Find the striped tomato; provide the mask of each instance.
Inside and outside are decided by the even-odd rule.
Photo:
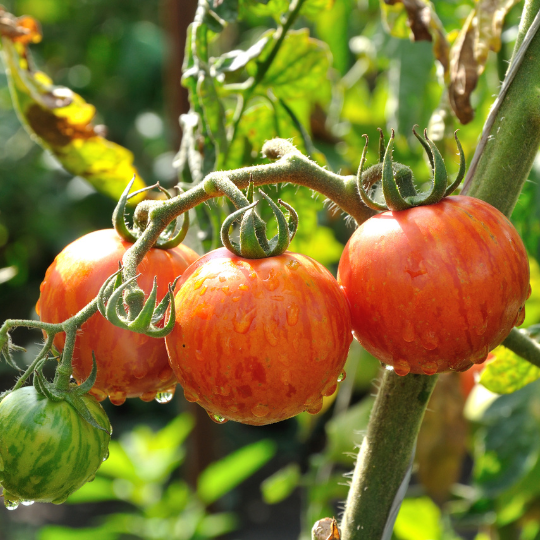
[[[87,378],[92,368],[92,350],[95,355],[98,369],[96,382],[91,392],[100,401],[109,396],[111,403],[121,405],[127,397],[141,397],[145,402],[154,399],[156,393],[174,387],[177,381],[169,365],[164,340],[149,337],[116,327],[96,312],[83,326],[77,337],[73,359],[73,375],[80,383]],[[112,229],[93,232],[80,238],[66,247],[56,258],[48,270],[40,288],[41,294],[36,310],[44,322],[58,323],[74,315],[95,297],[105,280],[118,269],[118,263],[131,244],[123,239]],[[152,249],[147,253],[139,267],[141,274],[138,283],[148,295],[152,287],[153,279],[157,274],[158,295],[164,296],[169,284],[199,257],[192,249],[182,245],[168,250]],[[57,334],[54,345],[61,350],[65,341],[65,334]]]
[[[166,341],[171,363],[189,401],[199,402],[216,422],[231,420],[254,425],[265,425],[291,417],[303,411],[318,413],[323,405],[323,397],[334,393],[352,341],[349,311],[346,300],[335,279],[320,263],[306,256],[290,252],[262,259],[244,259],[223,248],[204,255],[188,269],[180,281],[176,298],[176,325]]]
[[[36,392],[32,385],[12,392],[0,402],[0,483],[3,487],[6,506],[13,507],[22,501],[52,502],[59,504],[86,482],[92,479],[100,465],[108,455],[110,425],[106,413],[95,399],[87,395],[81,397],[96,422],[107,431],[94,428],[78,414],[73,406],[65,401],[52,401]]]
[[[530,293],[528,260],[524,245],[512,224],[502,213],[487,203],[470,196],[445,197],[436,204],[380,214],[366,221],[354,233],[344,250],[339,265],[338,278],[350,303],[354,335],[367,350],[381,361],[392,366],[398,375],[412,373],[429,375],[450,370],[461,371],[486,360],[489,352],[503,341],[514,326],[522,323],[525,315],[524,304]]]

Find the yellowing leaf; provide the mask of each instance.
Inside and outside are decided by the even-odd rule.
[[[9,80],[12,99],[20,119],[35,141],[53,153],[67,171],[75,175],[83,177],[99,191],[117,199],[133,176],[137,177],[132,190],[140,189],[145,186],[133,164],[133,154],[121,146],[104,138],[92,123],[96,109],[66,87],[54,86],[50,78],[45,74],[35,70],[32,66],[28,44],[41,41],[41,33],[38,23],[30,17],[17,18],[0,8],[0,34],[4,62]],[[138,202],[132,199],[131,203]]]

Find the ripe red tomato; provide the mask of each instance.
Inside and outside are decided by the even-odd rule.
[[[350,303],[354,336],[367,350],[381,361],[394,367],[397,374],[418,373],[433,374],[450,370],[462,371],[485,360],[489,352],[503,341],[513,327],[523,322],[525,301],[530,293],[528,260],[524,246],[516,230],[505,216],[487,203],[471,197],[458,196],[445,198],[439,203],[398,212],[386,212],[369,219],[357,229],[346,246],[339,264],[338,278]]]
[[[289,252],[279,256],[260,259],[242,259],[222,247],[202,257],[182,275],[175,301],[177,308],[175,329],[166,339],[171,364],[184,390],[186,398],[203,406],[215,421],[233,420],[252,425],[263,425],[280,421],[306,410],[312,413],[320,411],[324,396],[331,395],[342,372],[352,338],[349,311],[346,299],[332,275],[321,265],[309,257]]]
[[[175,386],[177,381],[169,365],[164,340],[149,337],[116,327],[96,313],[83,325],[77,337],[73,359],[73,375],[78,382],[85,380],[90,373],[92,365],[92,351],[94,351],[98,370],[96,383],[90,393],[101,401],[108,396],[113,404],[120,405],[129,397],[140,397],[145,401],[152,401],[158,392]],[[93,232],[80,238],[66,247],[47,270],[45,278],[40,288],[41,294],[36,309],[42,321],[54,323],[61,322],[74,315],[95,297],[104,281],[118,269],[118,263],[131,244],[123,239],[112,228]],[[199,257],[192,249],[182,245],[169,250],[151,249],[139,267],[141,274],[138,282],[147,295],[151,290],[154,276],[157,275],[158,299],[166,293],[168,285]],[[65,342],[65,336],[62,332],[55,337],[55,346],[61,350]]]

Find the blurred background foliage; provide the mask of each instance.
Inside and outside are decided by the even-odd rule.
[[[115,429],[110,455],[95,478],[62,506],[36,505],[10,512],[0,507],[0,540],[171,539],[307,539],[314,520],[338,514],[347,493],[347,477],[369,416],[380,365],[354,342],[346,368],[348,376],[317,416],[305,415],[260,429],[232,423],[216,427],[199,407],[185,401],[180,393],[167,405],[130,400],[120,408],[104,403]],[[289,138],[322,165],[347,175],[356,172],[366,132],[371,138],[369,164],[376,162],[377,127],[396,130],[395,159],[412,167],[420,184],[429,180],[429,168],[420,145],[412,138],[412,125],[429,126],[453,175],[459,167],[451,134],[458,127],[467,159],[472,157],[483,124],[511,56],[522,6],[519,2],[505,17],[500,52],[490,54],[472,97],[475,119],[462,127],[445,105],[443,77],[429,42],[410,42],[402,5],[381,5],[378,0],[308,1],[274,62],[247,103],[227,152],[214,157],[224,169],[265,162],[260,152],[264,140],[276,136]],[[441,376],[419,438],[414,476],[393,531],[395,540],[506,539],[540,539],[540,405],[538,401],[538,372],[522,374],[523,364],[503,350],[482,376],[485,386],[476,384],[473,374]],[[107,126],[107,138],[133,152],[135,166],[145,182],[172,187],[179,181],[173,163],[181,163],[179,115],[190,112],[186,91],[179,84],[187,24],[192,20],[196,5],[190,0],[4,0],[5,8],[17,16],[28,14],[42,22],[44,40],[30,48],[36,65],[57,84],[69,87],[97,109],[96,123]],[[79,176],[68,173],[51,154],[36,144],[17,120],[5,75],[0,73],[0,319],[36,317],[34,309],[44,271],[64,246],[89,231],[110,227],[114,201]],[[211,28],[209,45],[214,81],[229,128],[237,105],[234,87],[258,71],[255,59],[288,6],[287,0],[240,1],[240,20]],[[352,224],[305,188],[282,186],[267,191],[292,203],[300,215],[300,231],[291,248],[315,257],[335,272],[341,251],[353,229]],[[535,261],[540,255],[540,164],[537,159],[512,217],[531,255],[533,294],[527,306],[526,327],[540,323],[540,272]],[[229,209],[220,201],[197,211],[198,223],[186,241],[200,253],[217,245],[215,227]],[[452,0],[432,3],[452,44],[476,2]],[[19,359],[27,363],[35,350],[36,334],[20,330],[13,337],[29,351]],[[13,386],[13,371],[0,364],[1,391]],[[187,184],[197,179],[195,169],[183,166],[180,179]],[[495,371],[506,373],[510,362],[521,376],[502,380]],[[183,125],[185,134],[194,118],[185,115]],[[222,19],[235,19],[237,15],[220,12]],[[235,58],[242,69],[230,68]]]

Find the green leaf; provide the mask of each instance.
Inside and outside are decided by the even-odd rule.
[[[480,383],[490,391],[500,394],[506,394],[514,392],[540,378],[540,369],[503,346],[499,346],[491,353],[496,357],[487,363],[485,368],[482,372],[480,378]]]
[[[525,304],[526,316],[522,326],[526,328],[533,325],[540,323],[540,268],[538,263],[534,258],[530,257],[529,258],[530,277],[531,295]]]
[[[341,256],[344,246],[335,237],[333,232],[330,228],[319,225],[316,228],[311,230],[311,234],[308,241],[300,235],[295,236],[289,247],[289,250],[301,253],[317,260],[322,264],[326,266],[337,263]]]
[[[435,503],[428,497],[413,498],[403,500],[394,528],[394,534],[400,540],[440,540],[442,535],[442,530],[440,522],[441,518],[441,512]]]
[[[115,532],[107,531],[107,527],[75,529],[53,525],[48,525],[41,528],[37,536],[37,540],[96,540],[97,537],[100,540],[116,540],[118,536]]]
[[[540,408],[540,380],[510,394],[501,396],[494,400],[484,412],[480,420],[482,426],[475,432],[474,443],[475,464],[473,476],[483,495],[493,497],[512,487],[529,473],[536,463],[540,454],[540,420],[538,412]]]
[[[275,473],[261,483],[261,489],[264,501],[268,504],[275,504],[280,502],[290,496],[299,483],[301,477],[299,464],[293,463]]]
[[[273,17],[276,21],[280,22],[281,17],[288,12],[291,2],[288,0],[271,0],[267,1],[255,0],[240,0],[240,12],[241,18],[245,18],[249,16],[262,17]],[[305,0],[300,12],[300,14],[313,19],[323,11],[331,8],[335,0]]]
[[[326,431],[328,439],[326,452],[327,458],[332,461],[349,465],[354,461],[356,454],[357,448],[361,443],[363,439],[363,432],[367,427],[371,411],[374,401],[373,397],[368,397],[357,404],[328,421],[326,425]]]
[[[233,513],[219,513],[205,516],[197,528],[197,533],[203,538],[212,538],[219,537],[235,530],[238,526],[238,519]]]
[[[229,455],[221,460],[210,465],[199,475],[197,492],[202,501],[209,504],[215,501],[233,489],[250,476],[267,462],[275,454],[276,448],[275,443],[269,439],[265,439],[244,447]]]
[[[13,102],[21,121],[34,140],[47,150],[51,151],[67,171],[85,179],[99,191],[117,200],[131,178],[136,177],[133,189],[137,190],[145,186],[133,164],[133,154],[119,145],[105,139],[92,124],[96,111],[93,106],[85,102],[83,98],[67,88],[54,86],[51,79],[43,73],[33,70],[27,59],[31,54],[26,44],[12,41],[4,34],[2,38],[3,56]],[[41,37],[36,28],[33,41],[38,41]],[[133,204],[140,201],[142,197],[136,197],[129,202]],[[10,24],[16,25],[16,20]]]
[[[289,100],[305,98],[312,102],[319,101],[325,103],[330,99],[330,81],[328,75],[329,68],[331,64],[331,55],[328,47],[324,42],[310,37],[307,29],[289,32],[283,42],[280,49],[257,89],[259,93],[266,93],[267,89],[271,89],[275,95],[282,98],[290,105]],[[256,62],[252,61],[247,66],[248,71],[251,75],[255,75],[257,68]]]
[[[92,482],[88,482],[78,490],[69,496],[67,500],[67,504],[76,504],[105,501],[110,500],[117,500],[117,497],[113,489],[113,481],[107,478],[97,476]]]

